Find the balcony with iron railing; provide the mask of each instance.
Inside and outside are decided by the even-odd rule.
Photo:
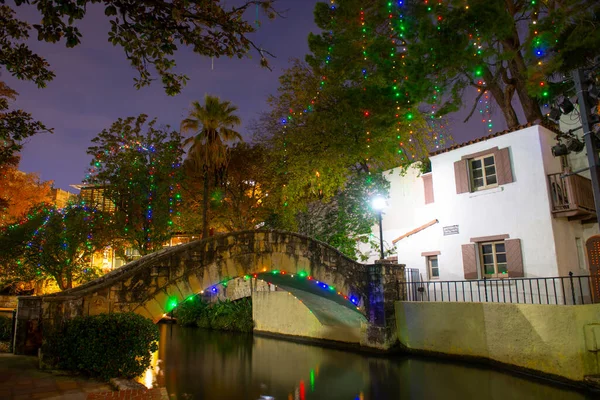
[[[548,177],[553,216],[557,218],[567,218],[570,220],[584,220],[596,218],[595,207],[591,180],[581,175],[572,173],[561,173],[549,174]]]

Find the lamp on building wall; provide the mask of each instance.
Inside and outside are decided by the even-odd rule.
[[[563,97],[563,98],[558,104],[558,108],[560,109],[561,113],[566,115],[569,114],[574,111],[574,107],[575,108],[573,104],[568,97]]]
[[[568,150],[566,145],[562,143],[557,143],[556,145],[551,148],[552,153],[554,157],[564,156],[568,154],[569,154],[569,150]]]
[[[384,197],[380,196],[376,196],[376,197],[372,199],[372,208],[378,212],[378,216],[380,236],[380,259],[383,260],[384,258],[383,235],[382,222],[382,212],[386,205],[386,201]]]
[[[562,114],[561,110],[557,108],[553,107],[552,107],[549,113],[548,117],[555,122],[558,123]]]

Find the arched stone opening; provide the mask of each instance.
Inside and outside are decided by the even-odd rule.
[[[195,296],[217,296],[230,287],[230,283],[240,279],[248,283],[250,288],[246,297],[254,297],[255,290],[258,282],[264,282],[290,294],[299,302],[303,304],[317,319],[322,324],[328,326],[342,326],[360,328],[361,324],[367,322],[364,312],[364,306],[359,296],[353,293],[345,294],[335,287],[315,278],[304,271],[293,273],[283,270],[274,270],[272,271],[263,271],[234,278],[229,277],[215,285],[203,289],[196,293],[185,297],[182,291],[175,287],[164,292],[174,294],[166,298],[162,308],[163,313],[158,315],[153,314],[151,310],[156,310],[156,298],[152,299],[133,310],[135,312],[152,319],[156,322],[165,317],[178,306]]]

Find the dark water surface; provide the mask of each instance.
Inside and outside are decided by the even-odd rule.
[[[600,398],[589,394],[584,394],[559,386],[486,368],[419,358],[398,357],[382,358],[250,335],[218,332],[162,324],[159,352],[155,356],[155,368],[145,376],[145,384],[166,387],[172,399],[205,400],[254,400],[271,397],[277,400],[289,400],[422,399],[556,399],[567,400]]]

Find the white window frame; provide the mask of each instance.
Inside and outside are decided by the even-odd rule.
[[[429,280],[439,280],[440,278],[439,274],[440,276],[439,260],[438,255],[430,255],[426,257],[427,270],[428,274]],[[437,264],[436,268],[438,272],[438,276],[434,277],[432,273],[432,262],[434,258]]]
[[[501,279],[509,277],[508,268],[508,262],[500,263],[506,265],[506,273],[498,273],[498,265],[497,254],[503,254],[507,257],[506,245],[505,241],[501,240],[502,241],[494,241],[482,242],[478,243],[479,260],[480,264],[480,269],[482,276],[486,278],[494,278]],[[494,273],[492,274],[485,274],[485,268],[483,246],[487,245],[492,245],[492,250]],[[504,252],[498,252],[496,247],[499,243],[505,246]]]
[[[493,152],[488,154],[472,158],[468,160],[469,173],[470,179],[470,183],[472,191],[477,191],[495,188],[499,186],[498,181],[498,175],[496,158]],[[487,181],[489,177],[485,172],[485,164],[484,160],[491,157],[493,160],[493,164],[495,173],[493,175],[496,179],[496,183],[488,184]],[[477,187],[475,185],[475,179],[473,171],[474,169],[472,164],[476,161],[481,161],[481,168],[482,172],[483,186]]]

